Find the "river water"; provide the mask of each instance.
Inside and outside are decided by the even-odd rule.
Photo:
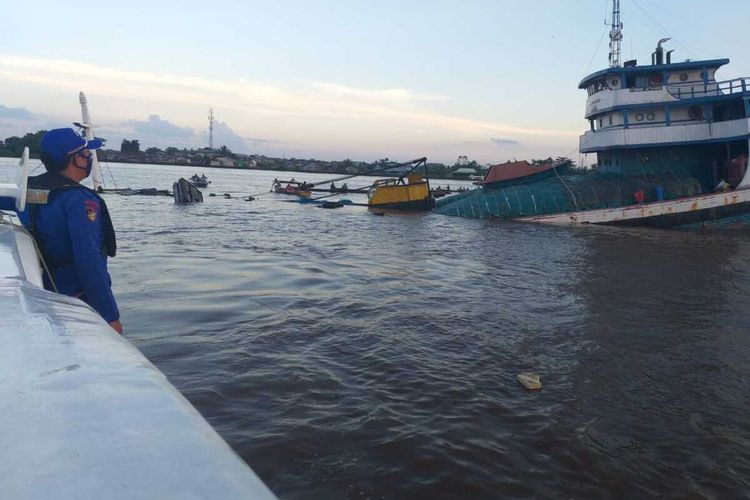
[[[267,190],[277,172],[225,170],[145,165],[110,165],[118,186],[169,188],[178,177],[203,172],[213,181],[203,204],[176,206],[171,198],[106,195],[118,234],[119,251],[110,268],[127,338],[158,366],[281,499],[621,498],[737,498],[750,496],[750,334],[750,233],[551,227],[496,221],[458,219],[431,214],[374,216],[361,206],[329,210],[288,202],[276,193],[250,202],[220,194],[245,195]],[[526,392],[515,379],[522,371],[538,371],[545,387],[537,393]],[[14,160],[0,160],[0,180],[12,179]],[[322,180],[331,175],[294,174],[298,180]]]

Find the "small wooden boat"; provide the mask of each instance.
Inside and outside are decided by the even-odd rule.
[[[192,175],[189,180],[194,186],[199,187],[208,187],[208,185],[212,181],[209,181],[205,175],[199,176],[196,174]]]
[[[305,198],[309,198],[312,193],[312,185],[304,182],[300,182],[292,180],[290,181],[281,181],[275,180],[272,186],[272,191],[280,194],[293,195]]]

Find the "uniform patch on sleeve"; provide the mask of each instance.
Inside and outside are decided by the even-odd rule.
[[[88,219],[93,223],[96,219],[99,208],[99,204],[92,200],[85,200],[84,203],[86,214]]]

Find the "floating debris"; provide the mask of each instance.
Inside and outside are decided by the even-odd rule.
[[[539,374],[531,372],[525,372],[517,375],[517,379],[527,390],[531,391],[540,390],[542,386],[541,380]]]
[[[135,189],[123,188],[125,189],[104,190],[104,192],[111,192],[119,194],[125,196],[133,196],[137,195],[146,196],[173,196],[173,193],[167,190],[162,190],[155,188],[151,188]]]
[[[320,208],[327,209],[331,209],[340,208],[344,206],[345,205],[340,202],[336,201],[326,201],[320,204]]]

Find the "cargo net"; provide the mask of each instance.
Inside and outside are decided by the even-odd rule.
[[[638,176],[626,176],[602,174],[567,175],[553,177],[530,183],[499,187],[482,187],[438,201],[435,211],[440,214],[472,218],[513,218],[588,210],[619,207],[661,200],[666,200],[701,194],[703,189],[696,178],[671,172],[657,174]]]

